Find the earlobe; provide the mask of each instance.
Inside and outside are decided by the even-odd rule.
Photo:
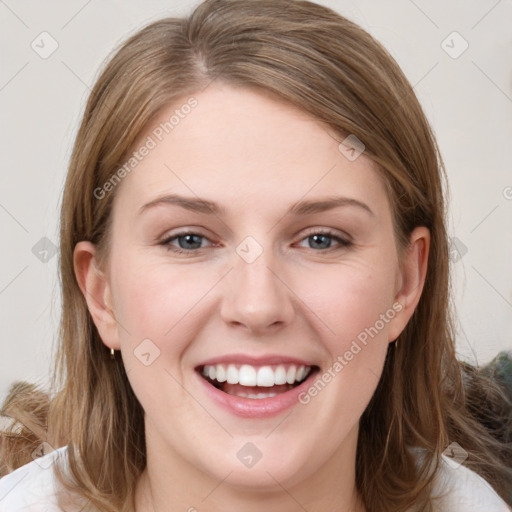
[[[411,234],[409,245],[405,252],[402,259],[397,289],[395,297],[395,302],[401,305],[400,313],[395,317],[391,323],[389,331],[389,342],[396,340],[405,327],[412,316],[421,297],[426,278],[428,263],[428,259],[430,244],[430,231],[425,227],[416,227]]]
[[[112,305],[110,285],[106,276],[99,268],[97,264],[96,253],[96,247],[90,242],[86,241],[82,241],[76,244],[74,251],[74,266],[75,274],[78,284],[87,303],[87,307],[96,326],[103,342],[109,348],[119,349],[119,343],[117,326]]]

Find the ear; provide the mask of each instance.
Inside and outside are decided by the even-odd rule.
[[[395,297],[395,303],[397,307],[394,306],[395,311],[399,311],[390,323],[389,334],[389,342],[396,340],[407,324],[413,314],[420,299],[424,285],[427,271],[429,250],[430,246],[430,231],[425,227],[416,227],[410,235],[409,245],[405,250],[401,264],[397,281],[397,287]]]
[[[96,253],[96,248],[91,242],[85,241],[81,241],[76,244],[74,251],[74,268],[76,277],[80,288],[86,300],[89,311],[96,326],[103,342],[106,346],[117,350],[120,348],[119,337],[116,320],[112,308],[112,297],[109,283],[106,276],[97,266]]]

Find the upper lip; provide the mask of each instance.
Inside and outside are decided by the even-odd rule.
[[[245,364],[253,366],[278,365],[281,364],[294,364],[300,366],[305,366],[312,367],[316,364],[299,358],[276,354],[270,355],[254,356],[250,356],[246,354],[228,354],[226,355],[214,357],[207,360],[196,366],[196,368],[200,368],[204,366],[211,366],[219,364]]]

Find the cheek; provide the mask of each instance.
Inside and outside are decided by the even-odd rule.
[[[135,357],[141,349],[141,343],[148,338],[156,346],[155,351],[160,354],[151,367],[166,367],[177,377],[182,377],[182,368],[190,363],[186,357],[187,349],[205,323],[218,312],[220,306],[218,302],[212,302],[217,285],[227,269],[207,264],[166,262],[160,255],[139,254],[136,250],[130,255],[126,250],[126,255],[112,273],[112,277],[116,315],[120,325],[119,332],[125,365],[140,369],[140,363]]]
[[[157,344],[170,344],[174,334],[185,326],[194,315],[194,308],[208,289],[215,281],[215,276],[193,271],[191,266],[186,269],[181,266],[152,261],[151,258],[128,258],[118,266],[113,274],[115,307],[118,320],[130,334],[133,342],[147,338],[154,339]]]
[[[120,331],[122,338],[124,330],[130,333],[131,342],[137,344],[147,337],[163,347],[169,344],[179,349],[179,342],[186,339],[185,331],[197,323],[205,306],[204,298],[206,293],[213,288],[223,273],[221,269],[208,265],[165,263],[135,254],[121,258],[112,273],[116,316],[123,327]],[[379,320],[379,316],[391,307],[394,294],[394,269],[392,261],[386,261],[380,256],[373,259],[348,261],[342,264],[317,265],[313,268],[291,269],[286,279],[294,293],[287,300],[294,300],[293,295],[298,295],[301,304],[296,315],[309,316],[311,322],[319,324],[317,329],[326,335],[326,339],[332,339],[335,347],[341,349],[338,345],[356,337]]]
[[[324,277],[320,275],[315,278],[315,283],[325,283],[322,287],[318,287],[314,293],[310,290],[307,301],[318,316],[329,328],[331,353],[334,349],[338,352],[346,348],[346,345],[376,324],[379,331],[379,337],[386,338],[388,324],[387,320],[382,325],[381,315],[387,313],[392,307],[394,295],[395,275],[393,265],[382,263],[360,263],[340,266],[335,269],[326,269]]]
[[[115,310],[118,320],[123,362],[134,392],[146,411],[153,411],[157,415],[162,406],[155,390],[165,389],[173,393],[173,407],[178,409],[186,398],[180,393],[180,389],[175,380],[183,381],[182,359],[198,325],[201,311],[202,298],[218,279],[210,273],[194,271],[192,265],[186,270],[181,266],[156,262],[150,257],[134,256],[123,259],[112,274]]]
[[[371,398],[379,381],[388,347],[388,333],[390,322],[397,314],[393,307],[395,275],[393,265],[380,260],[379,264],[355,264],[337,268],[335,272],[329,271],[320,282],[328,283],[315,293],[309,296],[309,305],[319,318],[330,329],[321,329],[325,334],[321,340],[328,356],[316,381],[300,398],[302,404],[312,407],[319,423],[329,425],[333,436],[343,436],[357,422]]]
[[[168,266],[157,265],[149,259],[144,261],[133,257],[126,256],[112,273],[113,291],[116,317],[122,327],[119,332],[123,343],[137,345],[144,339],[148,338],[154,341],[159,348],[163,348],[162,342],[172,336],[173,330],[180,319],[185,317],[193,302],[194,298],[198,300],[201,292],[198,283],[194,283],[194,274],[187,275]]]

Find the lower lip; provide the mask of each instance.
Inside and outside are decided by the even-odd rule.
[[[318,372],[318,368],[309,375],[307,379],[295,388],[268,398],[256,399],[245,398],[223,392],[212,385],[197,372],[197,377],[201,381],[208,396],[217,404],[234,415],[245,418],[266,418],[275,416],[283,412],[299,403],[299,395],[310,387],[312,381]],[[266,388],[270,393],[272,388]]]

